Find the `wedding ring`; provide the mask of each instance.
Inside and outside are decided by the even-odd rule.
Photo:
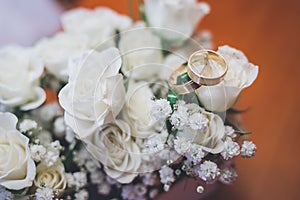
[[[182,76],[186,74],[187,77],[187,67],[184,65],[182,65],[174,71],[172,73],[169,79],[169,82],[170,86],[176,93],[181,94],[185,94],[193,92],[198,88],[201,86],[199,85],[193,81],[188,77],[189,80],[181,84],[177,84],[177,81],[178,77]]]
[[[226,73],[228,68],[225,59],[218,53],[214,51],[210,50],[201,50],[194,52],[189,58],[187,72],[188,76],[190,77],[192,81],[199,85],[203,85],[210,86],[215,85],[221,82]]]

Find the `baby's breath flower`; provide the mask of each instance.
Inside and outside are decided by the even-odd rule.
[[[83,189],[83,190],[78,191],[80,192],[75,193],[74,198],[75,196],[75,200],[88,200],[89,196],[89,194],[87,190]]]
[[[165,165],[166,166],[164,166],[159,170],[160,178],[161,183],[165,184],[170,183],[175,181],[174,172],[175,171],[171,168]]]
[[[154,186],[153,185],[155,184],[157,176],[153,173],[147,173],[144,175],[142,180],[144,185]]]
[[[176,137],[174,140],[174,148],[176,152],[182,155],[183,155],[190,149],[191,143],[188,139],[187,141],[184,137]]]
[[[54,125],[54,130],[53,130],[56,136],[59,138],[63,137],[65,135],[66,125],[65,127],[64,117],[59,117],[57,118],[56,118],[53,125]]]
[[[209,161],[204,161],[200,166],[199,171],[198,169],[198,174],[201,179],[208,182],[214,180],[220,173],[220,171],[216,163]]]
[[[153,117],[157,120],[163,120],[170,116],[170,115],[172,111],[170,104],[166,99],[160,99],[152,101],[152,108],[151,113]]]
[[[146,143],[147,151],[150,153],[156,153],[161,151],[164,147],[164,141],[162,141],[162,138],[158,136],[154,136],[154,137],[149,138]]]
[[[65,140],[69,143],[73,143],[75,140],[75,133],[70,129],[72,128],[66,127],[66,131]]]
[[[53,120],[53,118],[57,116],[62,115],[62,113],[61,109],[58,104],[59,103],[49,103],[51,104],[47,104],[38,109],[33,111],[41,120],[45,122],[49,122],[49,121]]]
[[[122,190],[121,195],[123,199],[128,199],[132,200],[135,199],[136,196],[134,192],[134,186],[130,184],[131,185],[126,185],[122,187]]]
[[[105,176],[103,172],[101,171],[97,171],[99,170],[95,171],[94,171],[90,173],[90,179],[93,184],[102,184],[104,182],[105,178]]]
[[[100,184],[99,184],[97,188],[98,189],[98,193],[104,195],[108,195],[110,193],[111,189],[111,185],[105,182],[104,182]]]
[[[50,143],[49,148],[50,149],[54,151],[58,151],[58,153],[61,149],[62,151],[62,147],[59,141],[60,140],[56,140],[56,141]]]
[[[231,167],[232,168],[226,168],[222,170],[221,171],[219,179],[219,181],[223,183],[224,184],[230,184],[234,182],[237,178],[237,176],[238,176],[236,171],[235,169]]]
[[[87,177],[85,172],[76,172],[72,174],[70,173],[68,173],[66,174],[68,185],[72,187],[75,187],[76,191],[77,190],[85,186],[87,182]]]
[[[25,119],[20,123],[19,127],[20,131],[24,133],[31,130],[36,129],[38,126],[37,122],[33,120],[29,119]]]
[[[142,196],[146,194],[147,190],[147,189],[144,185],[140,184],[136,184],[134,187],[135,194],[138,196]]]
[[[37,162],[41,161],[44,157],[46,153],[46,148],[42,145],[31,145],[30,147],[31,155],[32,159],[33,159]]]
[[[36,191],[35,196],[36,194],[36,200],[52,200],[54,197],[53,190],[49,188],[38,188]]]
[[[236,137],[235,130],[234,131],[233,127],[229,126],[225,126],[225,135],[228,137],[235,138]]]
[[[159,193],[158,189],[152,189],[151,191],[150,189],[149,196],[152,200],[153,199],[159,194]]]
[[[46,146],[46,154],[44,154],[43,159],[44,160],[42,160],[45,165],[49,167],[53,165],[59,160],[60,152],[62,150],[62,146],[61,146],[59,141],[57,140],[53,142],[52,142]]]
[[[114,185],[118,183],[117,180],[109,176],[106,176],[106,182],[110,184],[110,185]]]
[[[43,157],[43,163],[48,167],[53,166],[59,159],[59,152],[53,151],[51,150],[47,150],[47,152]]]
[[[87,160],[84,165],[88,172],[93,172],[97,170],[99,165],[98,164],[97,162],[91,159],[89,160]]]
[[[241,154],[244,157],[251,157],[255,155],[256,149],[256,145],[251,141],[244,141],[242,145]]]
[[[224,140],[224,148],[222,152],[221,153],[222,157],[226,160],[233,158],[235,156],[239,155],[240,151],[240,147],[239,147],[238,143],[234,142],[231,138],[227,138],[225,142]]]
[[[203,130],[207,128],[209,120],[208,120],[206,116],[198,112],[196,113],[195,113],[189,116],[189,126],[194,130]]]
[[[198,164],[202,159],[205,155],[205,154],[202,149],[200,145],[194,144],[193,143],[190,147],[190,148],[186,154],[187,159],[192,161],[194,165]]]
[[[188,108],[184,106],[186,105],[176,104],[177,109],[174,111],[170,118],[170,121],[171,123],[176,129],[181,130],[187,125],[188,125]]]

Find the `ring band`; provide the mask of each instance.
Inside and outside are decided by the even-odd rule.
[[[183,65],[173,71],[169,79],[169,82],[170,86],[176,93],[181,94],[185,94],[193,92],[198,88],[200,87],[200,85],[191,80],[188,81],[183,83],[184,84],[177,84],[177,78],[185,73],[187,73],[187,67]]]
[[[202,85],[211,86],[220,83],[227,72],[228,68],[227,64],[224,58],[218,53],[214,51],[210,50],[201,50],[194,52],[189,58],[187,72],[188,76],[192,79],[192,81],[198,84],[198,85]],[[214,62],[214,65],[211,65],[210,62]],[[198,68],[196,67],[201,68],[202,65],[202,69],[196,69]],[[210,73],[210,75],[209,76],[206,74]]]

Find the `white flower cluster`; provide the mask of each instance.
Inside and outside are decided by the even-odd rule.
[[[159,135],[152,137],[147,140],[146,142],[147,152],[151,153],[149,154],[157,153],[164,149],[165,143],[165,142],[160,135]]]
[[[151,113],[153,117],[157,120],[164,120],[168,117],[169,117],[172,112],[172,110],[169,102],[165,99],[160,99],[152,101],[152,108]]]
[[[201,162],[202,158],[204,158],[205,154],[202,149],[200,145],[195,144],[191,144],[191,145],[187,153],[186,154],[187,159],[188,161],[192,161],[194,165],[195,165]]]
[[[234,142],[231,138],[227,138],[224,142],[224,149],[221,153],[222,157],[226,160],[233,158],[235,156],[239,155],[240,151],[240,147],[237,142]]]
[[[54,194],[52,189],[50,188],[38,188],[36,191],[35,195],[36,199],[37,200],[52,200],[54,198]]]
[[[29,119],[25,119],[20,123],[19,128],[21,132],[26,133],[26,132],[37,128],[38,126],[37,122],[33,120]]]
[[[255,155],[256,151],[256,146],[253,142],[249,141],[244,141],[242,145],[241,154],[244,157],[251,157]]]
[[[191,143],[192,142],[183,137],[176,137],[174,140],[174,148],[176,151],[178,153],[182,155],[183,155],[190,150]]]
[[[74,198],[75,196],[75,200],[88,200],[89,196],[89,194],[87,190],[83,189],[79,191],[80,192],[75,193]]]
[[[75,187],[76,190],[78,190],[86,185],[87,181],[87,176],[86,172],[85,172],[81,171],[83,172],[68,173],[66,174],[67,178],[68,185],[72,187]]]
[[[199,177],[203,180],[209,182],[213,181],[214,180],[219,176],[220,172],[219,168],[218,168],[217,164],[211,161],[204,161],[200,166],[198,172]]]
[[[225,126],[225,135],[228,137],[235,138],[236,136],[235,131],[232,126]]]
[[[143,184],[146,185],[153,186],[155,183],[157,179],[157,177],[155,173],[147,173],[143,175]]]
[[[167,167],[166,165],[162,167],[159,171],[159,172],[161,183],[166,184],[167,184],[171,183],[175,181],[174,170],[168,166]]]
[[[31,155],[32,159],[33,159],[37,162],[42,161],[40,160],[44,159],[44,157],[47,151],[45,147],[43,145],[39,145],[35,144],[30,147]]]
[[[195,113],[189,116],[189,125],[192,129],[197,130],[201,130],[206,128],[208,124],[209,121],[208,120],[202,113]]]
[[[175,109],[175,110],[171,116],[170,119],[171,124],[173,125],[175,129],[182,130],[186,127],[188,127],[194,130],[204,131],[208,126],[209,121],[206,116],[201,113],[200,110],[194,109],[195,104],[185,104],[185,102],[181,101],[178,102],[178,103],[174,105]]]
[[[173,125],[175,129],[182,130],[187,124],[188,126],[188,119],[189,115],[188,112],[188,108],[183,105],[185,104],[177,104],[176,107],[176,109],[171,116],[170,119],[171,124]]]
[[[45,155],[43,160],[44,164],[45,164],[49,167],[53,165],[59,160],[60,152],[62,150],[62,146],[61,146],[59,141],[57,139],[56,141],[49,143],[51,144],[47,146],[47,151]]]
[[[34,116],[35,116],[41,120],[43,122],[48,123],[54,119],[55,117],[60,116],[63,114],[60,107],[59,107],[58,103],[48,103],[50,104],[46,104],[41,107],[37,109],[32,112]]]
[[[230,184],[234,182],[237,178],[238,175],[237,174],[236,170],[233,168],[232,167],[228,168],[222,169],[220,174],[219,181],[223,183],[224,184]]]
[[[42,161],[46,166],[50,167],[52,166],[59,160],[60,156],[60,152],[63,148],[58,140],[52,142],[51,143],[44,146],[45,145],[34,144],[30,146],[31,157],[37,162]]]
[[[147,189],[144,185],[140,184],[135,184],[137,185],[127,185],[123,186],[121,195],[123,199],[134,200],[141,200],[145,199],[144,195],[147,193]]]
[[[60,117],[56,118],[53,125],[54,125],[54,129],[53,130],[56,137],[61,138],[65,135],[66,127],[64,120],[64,117]]]

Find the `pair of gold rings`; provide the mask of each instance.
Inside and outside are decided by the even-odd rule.
[[[176,69],[170,76],[169,81],[170,86],[176,93],[180,94],[184,94],[193,92],[197,89],[202,85],[209,86],[215,85],[221,82],[227,72],[228,68],[227,64],[224,58],[218,53],[214,51],[210,50],[200,50],[195,52],[190,56],[188,61],[187,66],[183,65]],[[188,78],[185,78],[185,82],[179,83],[179,77],[186,77],[188,74]]]

